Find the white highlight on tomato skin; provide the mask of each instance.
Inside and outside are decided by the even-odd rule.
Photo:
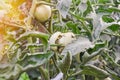
[[[51,16],[51,7],[47,5],[41,5],[43,4],[39,5],[40,6],[36,7],[34,15],[36,19],[40,21],[40,22],[44,22],[48,20]]]

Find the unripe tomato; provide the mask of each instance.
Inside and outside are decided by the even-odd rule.
[[[63,35],[62,34],[61,32],[56,32],[50,37],[49,42],[51,44],[56,44],[56,40],[58,40],[59,36]],[[53,47],[52,45],[51,49],[55,51],[57,50],[57,46],[55,46]]]
[[[36,7],[34,15],[36,19],[40,21],[40,22],[44,22],[48,20],[51,16],[51,7],[47,5],[42,4]]]
[[[108,77],[103,80],[113,80],[109,77]]]
[[[51,48],[52,50],[57,51],[57,49],[59,53],[60,52],[64,49],[64,47],[70,43],[74,40],[76,40],[75,34],[71,32],[69,32],[65,33],[57,32],[55,33],[51,36],[49,41],[51,45],[52,44],[60,44],[62,46],[56,47],[58,46],[52,47]]]
[[[62,35],[61,39],[59,39],[59,44],[63,44],[61,45],[65,46],[70,43],[74,40],[76,40],[75,34],[71,32],[66,32],[68,33],[62,33],[63,37]]]

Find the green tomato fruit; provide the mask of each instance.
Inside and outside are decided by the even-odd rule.
[[[51,7],[50,6],[41,4],[42,5],[40,5],[36,7],[34,15],[36,19],[40,21],[40,22],[44,22],[48,20],[51,16]]]
[[[75,34],[71,32],[66,32],[68,33],[62,33],[62,36],[59,40],[59,44],[62,44],[64,46],[68,45],[70,43],[75,40],[76,40]]]
[[[49,41],[50,45],[52,45],[56,44],[56,42],[59,38],[60,35],[61,37],[62,33],[60,32],[56,32],[50,37]],[[55,51],[57,50],[57,46],[52,46],[51,49]]]
[[[103,80],[113,80],[109,77],[108,77]]]
[[[64,47],[70,43],[74,40],[76,40],[75,34],[71,32],[63,33],[59,32],[56,32],[50,37],[49,41],[50,45],[54,44],[58,44],[62,46],[57,47],[59,46],[52,47],[54,46],[51,47],[52,50],[60,52],[64,49]]]

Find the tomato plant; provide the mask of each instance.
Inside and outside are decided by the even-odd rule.
[[[120,80],[120,0],[43,0],[1,0],[0,3],[0,80]]]

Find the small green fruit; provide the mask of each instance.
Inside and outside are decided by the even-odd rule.
[[[51,7],[47,5],[42,4],[36,7],[34,15],[36,19],[40,21],[40,22],[44,22],[48,20],[51,16]]]

